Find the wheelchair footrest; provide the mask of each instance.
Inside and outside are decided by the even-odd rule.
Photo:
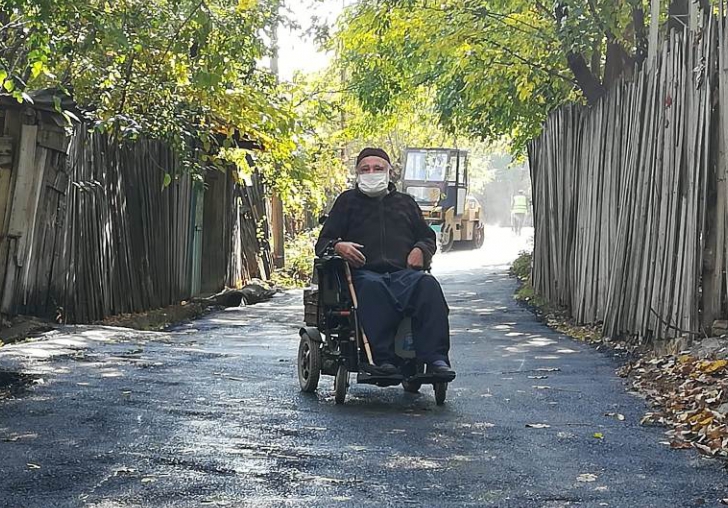
[[[423,385],[439,383],[448,383],[453,381],[456,377],[455,373],[447,375],[441,374],[434,374],[420,373],[422,374],[417,374],[407,379],[408,382],[413,383],[418,383]]]
[[[401,374],[383,375],[377,375],[364,372],[359,372],[357,375],[357,383],[362,384],[374,384],[380,386],[394,386],[399,384],[405,379]]]

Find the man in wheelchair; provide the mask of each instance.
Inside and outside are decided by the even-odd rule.
[[[436,233],[428,226],[416,201],[410,195],[398,192],[390,180],[391,163],[388,154],[382,149],[366,148],[358,155],[356,164],[357,188],[343,192],[337,199],[324,225],[316,245],[317,256],[321,257],[332,249],[351,266],[354,285],[359,302],[358,312],[362,326],[371,346],[375,365],[373,373],[384,375],[397,374],[399,370],[394,342],[398,326],[405,316],[411,316],[413,339],[417,360],[426,365],[427,374],[451,380],[455,374],[450,367],[448,307],[441,288],[436,279],[426,271],[436,250]]]

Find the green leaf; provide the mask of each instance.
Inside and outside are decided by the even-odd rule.
[[[172,182],[172,178],[170,174],[169,173],[165,173],[163,183],[163,189],[167,188],[171,183]]]
[[[43,71],[44,67],[44,63],[41,61],[34,61],[31,67],[31,79],[34,79],[38,77]]]

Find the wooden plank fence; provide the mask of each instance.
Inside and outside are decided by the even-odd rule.
[[[23,125],[21,139],[34,153],[13,166],[14,194],[8,202],[24,206],[22,213],[10,211],[10,225],[15,218],[17,231],[3,232],[0,222],[0,253],[4,252],[1,279],[3,311],[51,317],[68,322],[92,322],[114,314],[143,311],[177,303],[201,291],[214,292],[226,286],[236,287],[253,277],[268,278],[272,266],[265,228],[264,188],[256,174],[249,186],[236,183],[229,172],[209,171],[204,188],[182,172],[175,154],[160,141],[144,140],[119,143],[103,134],[89,132],[85,126],[78,126],[72,138],[42,121],[39,125]],[[173,176],[172,184],[163,189],[165,172]],[[17,195],[23,188],[27,196]]]
[[[603,324],[605,336],[633,335],[649,340],[685,335],[698,336],[706,333],[711,322],[723,312],[726,222],[725,148],[728,144],[726,113],[728,109],[728,77],[723,48],[728,40],[721,17],[699,11],[696,3],[690,2],[690,27],[683,32],[670,32],[657,48],[651,48],[652,60],[629,82],[621,83],[594,107],[571,105],[554,112],[546,123],[543,134],[529,145],[535,225],[533,281],[536,291],[552,302],[567,308],[577,323]],[[715,90],[720,90],[720,107],[714,110]],[[706,252],[711,252],[711,264],[705,263]],[[710,302],[708,313],[701,300]]]

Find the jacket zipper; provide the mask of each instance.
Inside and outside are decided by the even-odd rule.
[[[384,201],[385,197],[380,200],[380,221],[381,225],[380,230],[380,243],[382,255],[382,259],[385,264],[387,260],[385,244],[386,231],[385,229],[386,227],[384,217]]]

